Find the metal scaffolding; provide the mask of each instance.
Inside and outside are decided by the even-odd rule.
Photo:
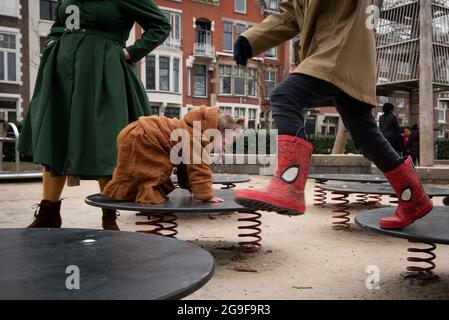
[[[420,4],[418,0],[384,0],[379,20],[376,29],[378,88],[380,93],[396,91],[409,91],[419,88],[420,72],[420,43],[421,39],[420,26]],[[433,52],[433,85],[435,91],[444,90],[449,90],[449,0],[432,0]]]

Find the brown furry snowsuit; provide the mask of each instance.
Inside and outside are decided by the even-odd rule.
[[[121,131],[117,138],[118,156],[117,165],[114,171],[112,179],[104,189],[103,195],[117,200],[156,204],[164,202],[168,194],[174,190],[174,186],[171,180],[171,176],[174,166],[170,158],[171,150],[179,141],[170,141],[170,135],[174,129],[185,129],[189,132],[191,145],[193,144],[193,121],[201,121],[201,133],[209,129],[217,129],[219,122],[219,108],[199,107],[187,113],[183,119],[172,119],[161,116],[142,117],[137,121],[129,125]],[[210,167],[201,160],[201,164],[186,164],[184,168],[186,175],[178,174],[179,185],[187,186],[191,190],[195,199],[207,201],[214,197],[212,186],[212,173]],[[200,145],[205,146],[202,140]]]

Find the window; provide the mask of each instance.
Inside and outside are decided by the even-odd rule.
[[[168,37],[165,41],[163,45],[167,47],[174,48],[180,48],[181,40],[181,14],[163,10],[163,12],[166,17],[170,23],[171,27],[171,31]]]
[[[276,85],[276,72],[274,71],[265,71],[264,74],[265,92],[265,97],[268,99],[272,91]]]
[[[276,59],[277,57],[277,48],[275,47],[276,48],[272,48],[266,51],[265,56],[268,58]]]
[[[206,66],[204,65],[194,65],[194,96],[201,97],[206,97],[207,95],[206,82],[207,84],[207,75]]]
[[[17,108],[18,104],[18,99],[0,98],[0,119],[4,120],[7,122],[9,122],[17,120],[18,112]]]
[[[40,18],[43,20],[49,20],[53,21],[56,20],[56,16],[57,0],[40,0]]]
[[[150,115],[155,115],[159,116],[160,115],[160,111],[158,110],[160,110],[159,106],[151,106]]]
[[[0,33],[0,81],[15,82],[17,81],[18,69],[18,47],[17,38],[18,38],[16,34],[4,33]]]
[[[237,66],[239,67],[234,67],[234,93],[235,95],[244,96],[245,94],[245,79],[246,75],[245,68],[243,67]]]
[[[161,56],[159,58],[159,90],[162,91],[170,91],[170,58]]]
[[[223,50],[230,51],[234,50],[233,49],[233,24],[228,22],[224,22],[224,26],[223,43]]]
[[[232,107],[219,107],[221,113],[225,114],[229,114],[232,115]]]
[[[232,94],[231,81],[232,83],[232,66],[220,65],[219,68],[220,87],[220,91],[218,91],[222,94]]]
[[[275,10],[275,11],[279,9],[279,0],[265,0],[267,8],[270,10]]]
[[[438,119],[438,123],[446,123],[446,115],[449,104],[449,100],[439,100],[438,103],[436,110],[437,110]]]
[[[248,68],[237,66],[223,65],[219,65],[219,77],[220,83],[219,90],[219,94],[226,95],[248,96],[255,98],[257,97],[257,82],[258,74],[257,69],[253,68]]]
[[[237,118],[242,117],[246,117],[246,109],[244,108],[236,107],[234,110],[234,117]]]
[[[242,34],[246,29],[246,25],[242,24],[237,24],[236,27],[236,38]]]
[[[9,16],[19,17],[19,0],[1,0],[0,3],[0,15]]]
[[[168,118],[180,118],[180,108],[178,107],[168,107],[166,108],[165,109],[164,116]]]
[[[146,57],[146,89],[149,90],[156,90],[156,79],[155,60],[155,56],[150,55]]]
[[[251,129],[256,129],[257,111],[256,109],[248,109],[248,128]]]
[[[179,93],[180,91],[180,59],[178,58],[174,58],[173,61],[173,77],[174,85],[173,83],[174,92]]]
[[[247,75],[248,73],[247,87],[248,85],[247,92],[248,96],[253,97],[257,97],[257,80],[258,82],[257,75],[257,69],[253,68],[248,68]]]
[[[234,4],[235,4],[234,8],[235,12],[242,13],[246,13],[246,0],[234,0]]]

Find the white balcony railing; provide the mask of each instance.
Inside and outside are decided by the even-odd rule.
[[[168,38],[161,46],[167,48],[175,49],[179,49],[181,48],[181,44],[180,41]]]
[[[211,58],[215,56],[215,49],[213,45],[205,43],[194,43],[193,50],[193,55],[196,56],[211,57]]]

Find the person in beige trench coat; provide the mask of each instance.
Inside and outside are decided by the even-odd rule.
[[[278,132],[278,157],[277,170],[270,184],[261,190],[242,190],[236,193],[236,202],[255,209],[269,210],[288,215],[299,215],[305,212],[304,188],[307,178],[313,146],[306,139],[303,112],[305,108],[334,105],[339,113],[343,122],[350,132],[356,147],[382,171],[398,195],[399,203],[394,216],[381,219],[380,224],[383,229],[402,229],[430,212],[434,206],[424,190],[410,158],[404,159],[394,150],[380,132],[371,109],[377,105],[376,92],[376,56],[374,34],[374,4],[372,0],[283,0],[280,4],[280,11],[269,16],[262,22],[243,33],[236,41],[234,49],[234,59],[237,64],[245,66],[249,58],[256,56],[300,34],[299,64],[292,74],[277,86],[270,94],[270,100]]]

